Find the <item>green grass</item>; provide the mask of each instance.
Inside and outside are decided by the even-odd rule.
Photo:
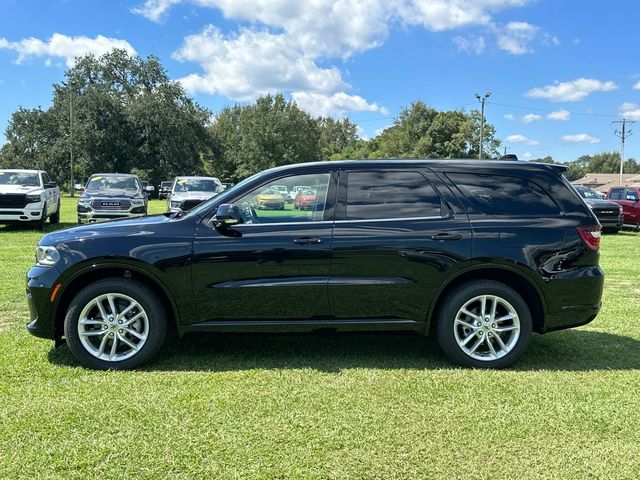
[[[227,336],[201,335],[170,340],[153,365],[136,372],[93,372],[79,367],[65,346],[54,350],[51,342],[31,337],[23,327],[27,319],[22,276],[33,261],[33,247],[41,233],[10,227],[0,231],[0,478],[336,478],[391,479],[396,478],[493,479],[536,478],[639,478],[640,461],[640,235],[629,232],[603,238],[601,263],[607,274],[603,310],[593,324],[577,329],[534,337],[527,354],[513,370],[481,371],[453,368],[429,339],[388,335],[296,336]],[[75,222],[72,199],[64,199],[63,222]],[[164,210],[164,203],[155,201],[152,209]]]

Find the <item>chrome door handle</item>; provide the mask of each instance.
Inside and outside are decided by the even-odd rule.
[[[458,240],[462,239],[462,235],[460,234],[448,233],[439,233],[431,236],[432,241],[433,240],[440,241],[447,241]]]
[[[303,238],[298,238],[293,240],[293,243],[303,245],[318,244],[322,243],[322,239],[313,237],[301,237]]]

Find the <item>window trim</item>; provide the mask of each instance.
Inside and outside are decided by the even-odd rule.
[[[434,183],[425,173],[422,169],[412,168],[396,168],[387,168],[365,169],[360,168],[340,170],[338,190],[338,199],[336,207],[335,223],[377,222],[405,221],[416,220],[441,220],[453,218],[453,214],[448,207],[443,195],[438,189]],[[440,210],[441,214],[438,216],[420,216],[404,217],[357,219],[347,219],[346,216],[348,185],[348,178],[350,173],[372,173],[372,172],[395,173],[414,173],[420,175],[424,180],[434,191],[440,201]]]
[[[335,218],[335,209],[337,198],[338,170],[334,169],[326,170],[314,170],[290,171],[280,172],[280,175],[266,177],[261,181],[248,186],[236,196],[229,199],[224,203],[234,203],[239,199],[247,195],[253,190],[259,189],[270,183],[286,178],[311,175],[320,175],[325,174],[329,175],[326,202],[322,220],[316,220],[297,222],[282,222],[239,224],[233,226],[234,229],[243,226],[266,226],[289,225],[304,225],[326,223],[333,223]],[[203,215],[198,222],[208,226],[215,216],[219,204],[216,204]]]

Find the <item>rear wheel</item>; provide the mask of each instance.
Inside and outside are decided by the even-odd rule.
[[[520,358],[526,349],[530,340],[532,329],[532,321],[530,311],[525,301],[515,290],[499,282],[488,280],[477,280],[460,285],[447,296],[436,320],[436,333],[438,344],[447,356],[460,365],[479,368],[503,368],[512,364]]]
[[[72,300],[66,315],[64,327],[67,343],[74,356],[86,367],[97,369],[117,369],[121,370],[134,368],[150,360],[162,346],[166,333],[166,313],[163,308],[161,300],[156,293],[141,283],[132,280],[116,279],[106,279],[94,283],[85,288]]]

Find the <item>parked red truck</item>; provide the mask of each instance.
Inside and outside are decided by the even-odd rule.
[[[630,187],[612,187],[606,195],[605,198],[614,202],[622,206],[623,211],[624,223],[628,225],[640,226],[640,187]]]

